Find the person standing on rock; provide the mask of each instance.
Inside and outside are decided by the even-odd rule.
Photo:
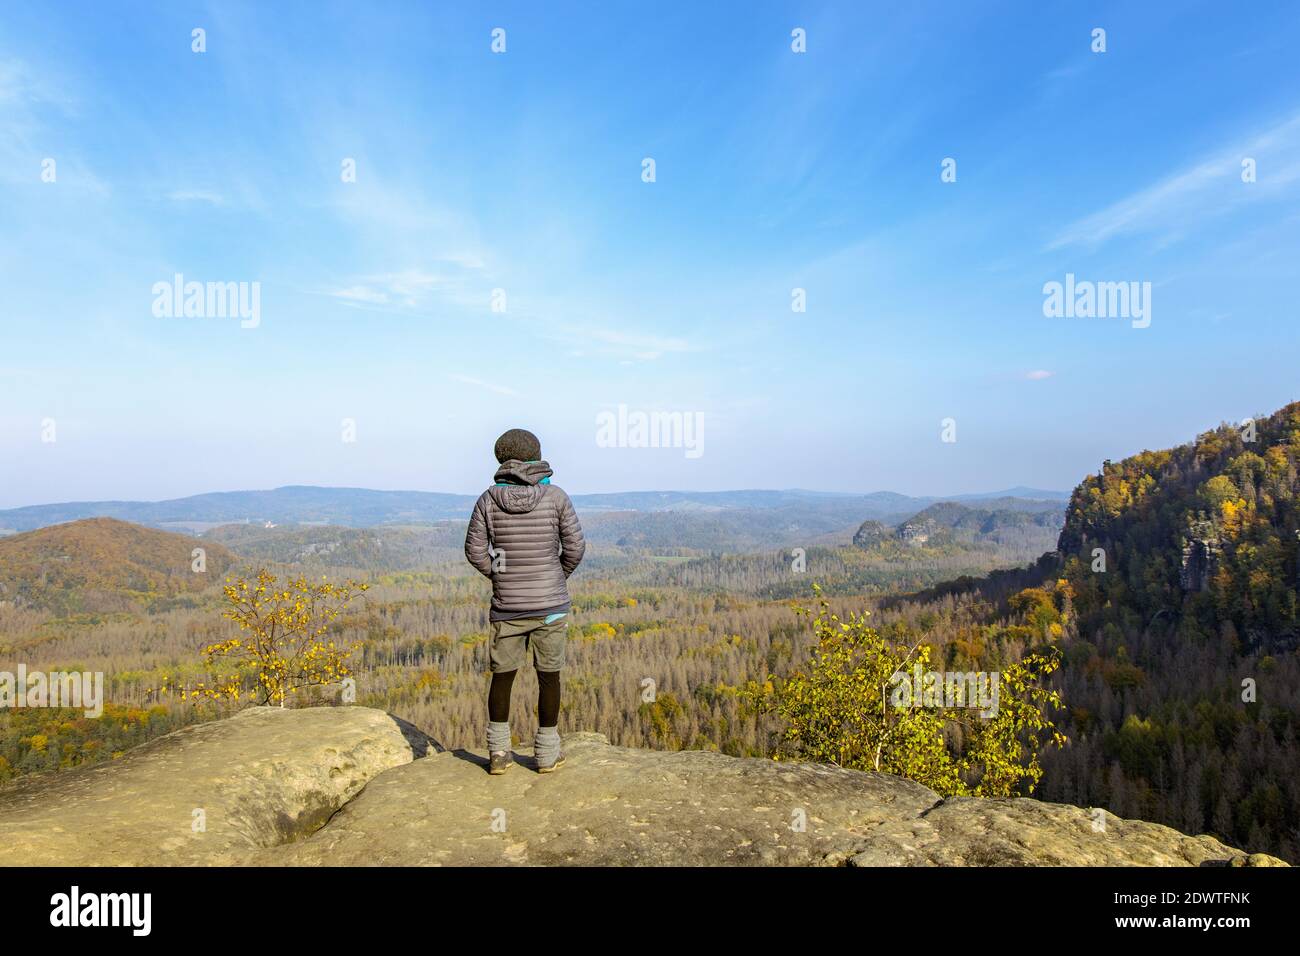
[[[538,728],[533,752],[539,773],[549,773],[564,763],[558,726],[561,691],[560,672],[564,665],[570,600],[566,581],[582,560],[586,543],[569,495],[549,481],[553,470],[541,457],[540,440],[529,431],[512,428],[497,439],[494,450],[499,465],[492,485],[477,500],[470,519],[465,542],[465,555],[474,568],[492,581],[490,663],[492,677],[488,700],[488,729],[489,773],[504,774],[513,764],[509,718],[510,696],[515,676],[531,652],[539,683]]]

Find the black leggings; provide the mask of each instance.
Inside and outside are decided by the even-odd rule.
[[[541,727],[557,727],[561,696],[560,671],[548,672],[538,670],[537,674],[539,686],[538,709],[538,722]],[[517,671],[493,673],[488,700],[489,720],[494,723],[506,723],[509,719],[511,690]]]

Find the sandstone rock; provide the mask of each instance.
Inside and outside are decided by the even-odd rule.
[[[932,520],[912,520],[899,525],[895,533],[897,539],[912,547],[922,547],[938,529]]]
[[[1214,532],[1213,526],[1207,521],[1194,522],[1183,542],[1179,576],[1181,588],[1185,591],[1203,592],[1208,590],[1219,567],[1221,544]]]
[[[260,855],[262,862],[295,865],[459,865],[534,864],[631,865],[816,864],[857,845],[869,832],[891,821],[914,818],[936,802],[934,794],[916,783],[885,775],[862,774],[814,764],[784,764],[703,752],[663,752],[610,746],[601,734],[566,735],[566,765],[551,775],[536,775],[526,758],[502,777],[487,776],[485,754],[447,752],[382,775],[311,840]],[[807,832],[796,833],[791,826],[801,811],[807,818]],[[493,823],[504,823],[504,832],[494,832]]]
[[[869,520],[863,522],[855,533],[852,542],[856,547],[867,549],[875,546],[889,539],[891,533],[891,529],[879,521]]]
[[[362,708],[314,708],[295,710],[262,707],[245,710],[228,719],[184,728],[130,751],[113,762],[32,779],[0,793],[0,845],[5,846],[4,863],[16,865],[204,865],[237,863],[257,848],[285,843],[317,828],[380,773],[431,751],[431,741],[412,727],[378,710]],[[195,810],[202,810],[206,831],[194,832]]]
[[[926,787],[901,778],[818,765],[735,758],[708,752],[663,752],[611,746],[599,733],[566,735],[567,764],[554,774],[536,775],[527,756],[504,776],[489,777],[484,753],[442,751],[418,731],[377,710],[349,707],[298,710],[254,709],[224,721],[180,730],[104,766],[33,780],[0,795],[0,836],[8,849],[5,861],[20,864],[476,865],[1160,865],[1285,865],[1270,856],[1243,854],[1207,836],[1189,837],[1162,826],[1029,799],[941,799]],[[191,832],[194,808],[207,811],[207,833]]]
[[[610,746],[601,734],[566,735],[567,765],[553,775],[539,776],[524,762],[501,777],[487,777],[483,753],[449,752],[384,773],[318,832],[292,846],[262,852],[260,862],[294,865],[489,865],[493,864],[670,865],[1158,865],[1261,865],[1272,857],[1256,860],[1209,837],[1188,837],[1167,827],[1100,814],[1100,828],[1089,810],[1031,800],[942,799],[925,787],[901,778],[824,766],[734,758],[707,752],[662,752]]]
[[[951,798],[904,825],[883,829],[860,851],[847,861],[854,866],[908,865],[967,866],[1121,866],[1286,865],[1262,854],[1248,856],[1208,836],[1191,837],[1159,824],[1121,819],[1109,813],[1024,798],[1008,799]]]

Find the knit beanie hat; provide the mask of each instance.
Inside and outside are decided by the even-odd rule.
[[[495,443],[494,452],[498,462],[503,463],[509,460],[530,461],[537,461],[541,459],[540,442],[534,434],[526,430],[520,429],[510,429],[500,436]]]

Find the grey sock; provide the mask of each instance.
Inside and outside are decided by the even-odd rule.
[[[509,751],[511,747],[511,730],[508,722],[495,722],[489,721],[487,727],[487,743],[489,752],[502,751]]]
[[[549,766],[557,760],[561,751],[561,740],[557,727],[539,727],[535,739],[534,756],[538,764],[542,766]]]

